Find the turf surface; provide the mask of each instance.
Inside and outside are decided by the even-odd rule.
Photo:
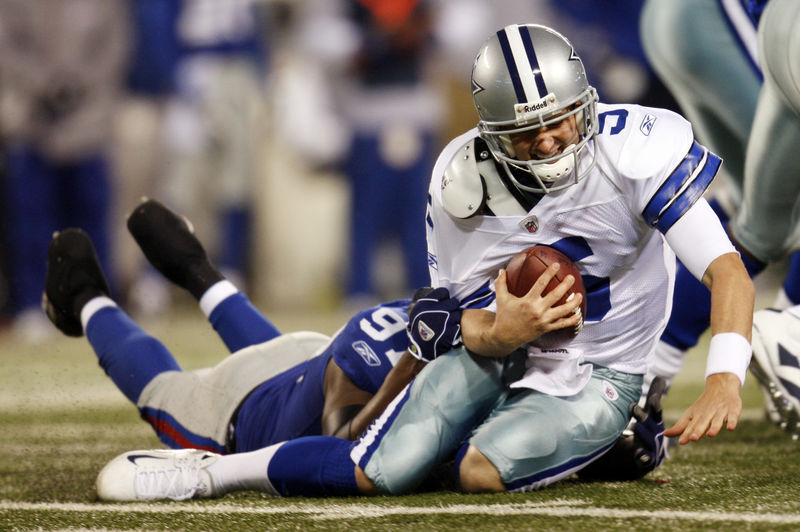
[[[234,494],[215,501],[119,505],[96,502],[93,485],[97,472],[112,457],[126,450],[161,446],[151,430],[103,374],[85,340],[58,337],[37,346],[22,344],[9,335],[0,337],[3,370],[0,383],[0,530],[86,529],[91,530],[340,530],[345,527],[362,530],[567,530],[594,529],[715,530],[734,526],[738,530],[800,530],[800,444],[763,420],[760,393],[751,377],[743,390],[745,417],[737,431],[672,450],[672,459],[646,479],[631,483],[584,483],[571,479],[535,493],[470,496],[449,492],[436,492],[410,496],[316,500],[310,499],[273,499],[257,493]],[[213,365],[224,356],[224,347],[193,308],[145,328],[165,342],[186,369]],[[677,379],[664,405],[669,422],[702,391],[703,346],[690,355],[685,371]],[[306,328],[331,333],[345,318],[341,315],[311,316],[286,315],[276,322],[285,331]]]

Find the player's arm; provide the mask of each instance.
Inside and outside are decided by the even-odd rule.
[[[322,416],[322,433],[350,440],[357,438],[407,384],[409,384],[426,363],[414,357],[407,350],[388,374],[381,387],[374,395],[357,387],[339,366],[331,359],[328,364],[325,379],[325,403]]]
[[[737,426],[742,407],[740,392],[751,356],[750,346],[754,300],[753,284],[738,254],[734,249],[718,220],[704,200],[700,200],[666,234],[667,240],[688,269],[694,273],[702,272],[701,281],[711,290],[711,329],[712,335],[707,362],[705,388],[703,394],[681,417],[676,424],[665,431],[665,436],[678,436],[681,444],[699,440],[705,434],[713,438],[725,425],[729,431]],[[703,271],[704,262],[708,264]]]
[[[514,296],[508,292],[505,270],[501,270],[495,281],[497,312],[480,309],[467,309],[463,311],[461,321],[463,344],[472,352],[479,355],[491,357],[502,357],[548,332],[562,328],[574,326],[581,317],[573,312],[581,304],[581,294],[561,306],[556,303],[569,291],[575,280],[570,274],[554,289],[544,296],[541,295],[558,270],[559,264],[553,262],[537,280],[526,295],[520,298]]]

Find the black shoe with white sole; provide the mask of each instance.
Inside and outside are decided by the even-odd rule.
[[[109,296],[109,288],[98,259],[94,246],[86,233],[79,229],[70,228],[55,233],[48,248],[47,269],[44,292],[42,298],[43,309],[53,324],[66,335],[77,337],[84,335],[80,319],[81,310],[88,301],[97,296]]]
[[[144,199],[134,210],[128,218],[127,223],[129,231],[152,266],[173,283],[187,290],[198,300],[208,288],[217,282],[224,279],[223,275],[211,265],[205,250],[193,232],[193,228],[188,220],[172,211],[156,200]]]

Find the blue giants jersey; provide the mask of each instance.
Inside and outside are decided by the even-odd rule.
[[[373,393],[379,389],[386,376],[407,347],[406,325],[408,320],[407,309],[410,300],[400,300],[387,303],[359,312],[338,332],[320,354],[272,378],[256,387],[242,403],[235,417],[235,452],[245,452],[261,448],[271,444],[307,435],[319,435],[321,431],[321,417],[325,400],[323,389],[325,371],[331,357],[360,389]]]
[[[358,313],[337,333],[327,350],[331,351],[335,361],[359,388],[372,393],[376,393],[388,373],[408,347],[408,339],[406,333],[406,327],[408,320],[408,306],[411,301],[406,299],[385,303]]]

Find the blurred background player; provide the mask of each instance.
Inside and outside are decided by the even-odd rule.
[[[643,43],[649,59],[697,129],[699,136],[724,157],[729,174],[728,186],[712,204],[721,220],[727,224],[730,212],[734,214],[727,229],[752,276],[758,275],[769,263],[783,259],[798,246],[798,200],[800,196],[800,170],[796,158],[800,145],[800,88],[796,69],[800,57],[796,41],[800,20],[800,6],[797,2],[781,0],[743,2],[710,0],[661,2],[650,0],[645,5],[641,20]],[[652,373],[671,379],[679,371],[687,351],[694,346],[708,325],[709,293],[679,264],[672,316],[656,352]],[[800,256],[796,253],[790,258],[788,274],[773,305],[781,309],[800,302]],[[784,395],[790,392],[786,384],[763,383],[770,410],[776,390]],[[781,415],[772,412],[771,419],[781,423]],[[761,315],[763,320],[769,320],[775,313]],[[800,434],[800,427],[793,426],[792,431]],[[796,389],[790,393],[800,397]]]
[[[264,34],[266,22],[252,0],[180,0],[149,2],[140,0],[137,7],[140,37],[154,33],[167,50],[153,50],[146,40],[140,51],[144,59],[159,57],[155,65],[164,67],[148,72],[148,64],[140,65],[140,76],[167,96],[162,105],[161,154],[151,192],[198,221],[197,234],[204,235],[221,270],[242,287],[249,283],[256,203],[255,187],[258,148],[263,139],[265,80],[268,64],[268,51]],[[132,307],[145,315],[163,311],[169,295],[157,276],[146,273],[134,285],[130,293]]]
[[[221,453],[245,452],[304,435],[332,435],[353,440],[425,364],[406,351],[409,344],[406,328],[410,299],[388,302],[357,313],[333,338],[313,332],[282,334],[211,263],[185,220],[152,199],[141,203],[128,219],[128,228],[156,269],[193,295],[232,355],[216,367],[184,372],[162,342],[146,334],[108,296],[108,288],[88,235],[74,228],[57,232],[49,245],[45,305],[53,324],[69,336],[86,335],[106,373],[169,447],[203,449]]]
[[[0,3],[0,122],[5,142],[3,155],[6,169],[3,210],[9,263],[9,286],[15,329],[29,339],[40,339],[49,329],[39,307],[40,289],[45,273],[45,249],[53,230],[68,225],[82,227],[96,243],[100,261],[111,275],[114,271],[108,226],[113,198],[113,184],[109,156],[114,110],[121,92],[130,39],[129,15],[124,0],[7,0]],[[116,280],[111,276],[112,290]]]
[[[398,243],[397,261],[402,264],[402,290],[429,284],[425,254],[424,211],[427,182],[437,147],[438,135],[444,115],[444,105],[430,69],[435,57],[432,2],[425,0],[347,0],[337,1],[323,0],[309,3],[299,35],[309,53],[325,62],[334,104],[347,136],[341,147],[342,155],[328,154],[347,176],[350,195],[349,216],[349,236],[344,295],[354,307],[384,296],[378,283],[384,272],[375,266],[386,249],[382,242]],[[306,142],[313,144],[320,140],[312,134]]]

